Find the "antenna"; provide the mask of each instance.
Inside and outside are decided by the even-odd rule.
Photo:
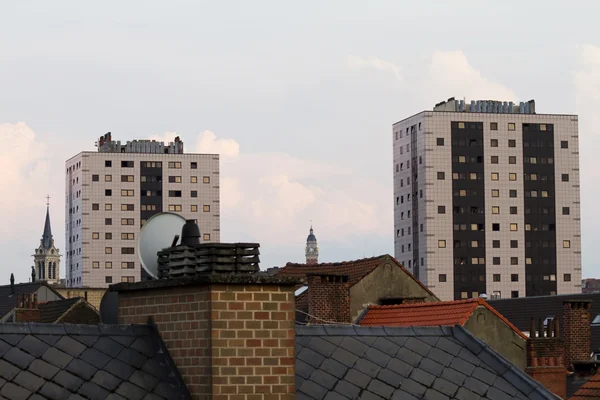
[[[172,246],[177,243],[174,237],[179,236],[186,221],[180,214],[165,212],[156,214],[148,219],[140,231],[138,238],[138,254],[142,267],[148,274],[151,278],[158,279],[158,270],[157,253],[164,249]]]

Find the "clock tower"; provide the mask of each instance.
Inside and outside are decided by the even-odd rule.
[[[313,232],[312,224],[311,223],[310,232],[307,238],[307,242],[305,251],[306,261],[306,265],[313,265],[318,264],[318,256],[319,252],[318,249],[317,240]]]

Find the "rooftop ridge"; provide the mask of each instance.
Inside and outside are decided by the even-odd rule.
[[[404,304],[388,305],[369,305],[367,309],[375,309],[373,310],[382,309],[397,309],[408,308],[431,307],[435,307],[459,304],[468,304],[472,303],[475,304],[479,304],[478,299],[466,299],[464,300],[443,301],[439,302],[415,303]]]
[[[377,256],[359,259],[337,262],[320,263],[316,264],[296,263],[289,262],[284,265],[287,266],[297,266],[301,267],[304,266],[312,268],[319,266],[331,266],[350,265],[355,263],[368,261],[372,261],[380,259],[387,257],[394,258],[387,254]]]

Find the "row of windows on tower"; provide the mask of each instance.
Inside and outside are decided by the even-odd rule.
[[[478,248],[483,247],[483,241],[479,240],[472,240],[468,241],[462,240],[453,240],[453,248]],[[530,239],[525,242],[525,248],[555,248],[556,245],[554,241],[542,240],[531,241]],[[501,248],[501,240],[492,240],[492,248]],[[446,240],[438,240],[438,248],[447,248],[447,244]],[[510,248],[519,248],[518,240],[510,240]],[[563,240],[562,245],[563,248],[571,248],[571,240]],[[406,244],[407,251],[411,251],[411,243]],[[405,245],[401,244],[401,252],[405,253]],[[404,237],[404,229],[401,229],[399,233]],[[499,257],[497,264],[494,260],[494,265],[500,265]],[[408,228],[408,235],[410,235],[410,228]],[[511,265],[518,265],[512,263],[512,257],[511,260]],[[483,261],[478,264],[484,264]],[[526,262],[527,264],[531,264],[531,262]],[[481,224],[472,224],[475,225],[483,225]]]
[[[406,129],[406,136],[409,136],[409,134],[414,133],[416,133],[417,129],[417,125],[414,125],[409,128],[408,126]],[[400,130],[395,131],[395,139],[398,140],[398,139],[403,137],[403,129],[398,129]],[[422,123],[420,121],[418,124],[418,131],[421,131],[422,127]]]
[[[144,175],[140,177],[141,182],[162,182],[162,176],[150,175],[152,176]],[[168,183],[182,183],[182,176],[168,176]],[[121,182],[135,182],[134,175],[121,175]],[[104,175],[104,182],[113,182],[112,175]],[[202,176],[202,182],[206,184],[210,183],[210,176]],[[190,176],[190,183],[198,183],[198,176]],[[98,174],[94,174],[92,177],[92,182],[99,182],[100,178]]]
[[[483,139],[477,138],[461,138],[452,140],[452,146],[457,147],[483,147]],[[533,140],[523,140],[523,147],[528,148],[554,148],[554,141],[550,140],[542,140],[537,139]],[[490,139],[490,147],[499,147],[499,139]],[[516,148],[516,139],[508,139],[507,143],[508,147]],[[436,138],[436,146],[444,146],[445,142],[444,138]],[[561,141],[560,146],[561,149],[568,149],[568,141]],[[400,154],[402,154],[402,148],[400,148]]]
[[[485,212],[484,207],[472,206],[468,207],[458,206],[453,206],[453,214],[484,214]],[[532,214],[547,215],[554,215],[555,211],[554,207],[525,207],[525,214],[528,215]],[[518,206],[509,206],[508,208],[510,216],[518,214]],[[491,206],[491,214],[501,214],[501,206]],[[438,214],[446,214],[446,207],[441,204],[438,208]],[[562,207],[562,215],[570,215],[570,207]]]
[[[144,204],[140,205],[140,211],[156,211],[157,209],[156,205],[149,205]],[[135,211],[135,204],[121,204],[121,211]],[[182,212],[182,205],[169,205],[168,207],[169,211],[173,211]],[[113,211],[113,203],[104,203],[104,211]],[[100,203],[92,203],[92,211],[100,211]],[[198,205],[190,205],[190,212],[198,212]],[[210,205],[203,205],[202,208],[203,212],[210,212]],[[172,196],[175,197],[181,197],[180,195],[178,196]]]
[[[454,265],[485,265],[487,260],[483,257],[455,257],[454,260]],[[525,264],[528,265],[536,264],[541,265],[555,265],[557,260],[553,259],[544,258],[540,260],[535,260],[530,257],[525,257]],[[517,266],[519,265],[519,257],[510,257],[510,265]],[[502,265],[500,257],[492,257],[492,265]]]
[[[144,168],[162,168],[162,162],[157,162],[141,161],[140,166]],[[123,160],[120,164],[122,168],[134,168],[134,161],[127,160]],[[168,162],[168,169],[182,169],[182,162]],[[105,167],[109,168],[112,167],[112,160],[105,160]],[[197,169],[198,167],[197,162],[190,162],[190,169]],[[70,171],[70,167],[67,171],[68,172]]]

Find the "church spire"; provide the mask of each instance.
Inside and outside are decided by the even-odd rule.
[[[52,247],[53,245],[53,238],[51,230],[51,226],[49,212],[49,202],[50,196],[46,196],[47,202],[47,210],[44,228],[43,235],[41,240],[41,244],[43,248],[48,249]]]

